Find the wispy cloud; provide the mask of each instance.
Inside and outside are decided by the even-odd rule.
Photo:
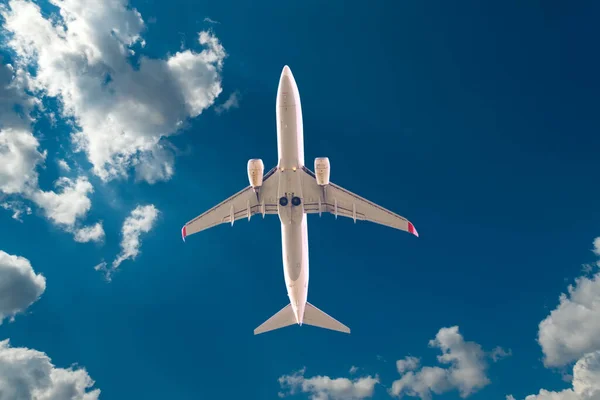
[[[235,108],[238,108],[241,97],[240,97],[240,92],[236,91],[232,93],[229,97],[224,103],[216,105],[214,108],[216,113],[218,114],[222,114],[222,113]]]
[[[70,172],[71,170],[71,169],[68,163],[63,159],[58,159],[57,163],[60,169],[64,172]]]
[[[33,210],[21,201],[12,200],[14,201],[7,201],[0,204],[3,209],[13,212],[12,218],[20,222],[23,222],[20,215],[24,214],[31,215]]]
[[[219,24],[221,23],[208,17],[207,17],[202,21],[212,24]]]
[[[508,351],[498,346],[498,347],[494,348],[491,353],[490,356],[494,362],[497,362],[507,357],[513,356],[512,355],[512,351],[510,348]]]
[[[141,252],[141,238],[142,233],[148,233],[153,227],[159,215],[159,211],[152,203],[151,205],[137,206],[125,220],[122,228],[121,251],[112,263],[110,267],[104,261],[94,267],[95,270],[104,272],[106,276],[107,280],[111,280],[112,273],[120,266],[123,261],[130,259],[134,260]]]

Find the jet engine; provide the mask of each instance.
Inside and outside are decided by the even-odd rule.
[[[248,176],[249,181],[251,186],[255,189],[262,186],[263,181],[264,169],[264,165],[262,159],[250,159],[247,166]]]
[[[329,184],[330,174],[330,163],[328,157],[318,157],[320,158],[315,158],[314,165],[317,184],[321,186],[325,186]]]

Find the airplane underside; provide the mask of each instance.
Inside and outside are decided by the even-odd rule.
[[[304,324],[350,334],[350,329],[307,301],[309,274],[308,249],[307,214],[331,213],[336,217],[343,217],[368,221],[405,231],[418,236],[415,226],[406,219],[335,184],[330,181],[330,163],[328,157],[319,157],[314,160],[314,173],[304,165],[304,144],[301,105],[297,85],[289,67],[285,66],[281,74],[277,95],[276,108],[279,164],[265,174],[262,159],[252,159],[248,161],[247,172],[250,185],[187,223],[182,227],[182,238],[224,223],[234,224],[236,220],[244,218],[250,220],[253,215],[278,215],[281,223],[284,276],[290,303],[254,330],[255,335],[296,324]]]

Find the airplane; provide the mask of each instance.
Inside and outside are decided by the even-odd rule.
[[[255,335],[296,324],[304,324],[350,334],[349,328],[307,301],[309,277],[307,214],[328,213],[353,219],[369,221],[408,232],[418,237],[418,233],[413,224],[406,219],[331,182],[330,177],[330,163],[328,157],[319,157],[314,160],[314,173],[304,165],[304,145],[302,112],[298,87],[290,68],[286,65],[281,72],[276,100],[276,112],[278,155],[278,164],[264,175],[264,165],[261,159],[250,159],[247,164],[247,172],[250,185],[184,225],[181,232],[183,241],[188,236],[224,223],[234,224],[238,219],[249,218],[255,215],[278,214],[281,224],[283,267],[285,282],[290,303],[254,330]]]

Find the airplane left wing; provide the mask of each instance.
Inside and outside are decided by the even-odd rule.
[[[306,213],[317,213],[328,212],[337,216],[349,217],[355,220],[365,220],[408,232],[416,236],[419,235],[413,224],[405,218],[386,209],[343,188],[330,182],[327,186],[318,186],[316,179],[315,174],[307,168],[303,166],[302,170],[304,173],[303,185],[304,209]]]
[[[182,238],[185,242],[185,237],[223,223],[229,223],[233,224],[236,220],[243,218],[250,219],[252,215],[259,214],[277,214],[277,200],[278,180],[275,178],[278,173],[276,166],[264,176],[262,185],[256,193],[251,186],[248,186],[232,196],[185,224],[182,229]]]

